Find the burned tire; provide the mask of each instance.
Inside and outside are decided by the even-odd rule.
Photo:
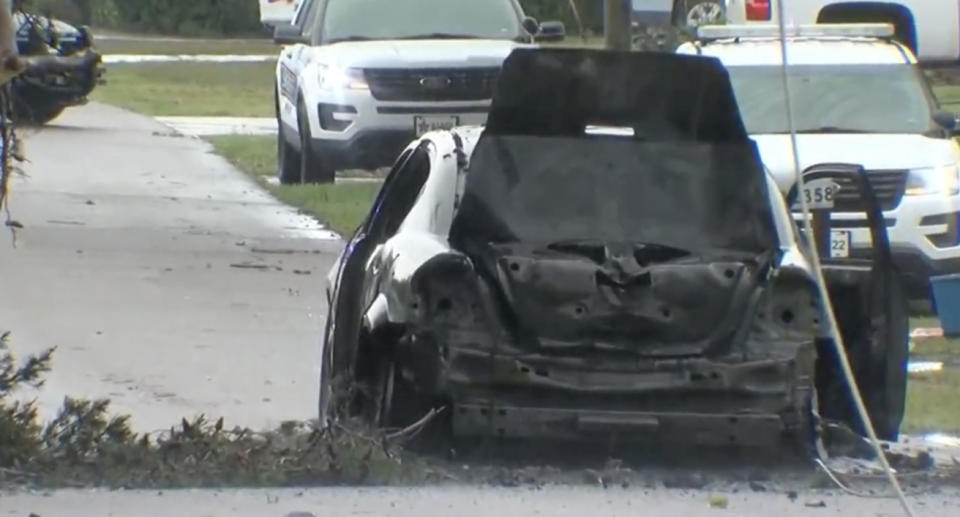
[[[325,327],[321,352],[321,362],[319,378],[318,409],[318,421],[321,428],[327,428],[336,418],[333,401],[333,378],[331,374],[333,366],[332,344],[333,328],[332,319],[328,313],[327,321]]]
[[[908,372],[909,350],[909,324],[907,319],[908,309],[906,298],[898,281],[893,281],[890,296],[885,302],[892,319],[888,324],[886,338],[876,337],[887,342],[885,354],[874,359],[870,376],[872,381],[864,394],[870,415],[878,437],[885,440],[897,440],[905,412]]]
[[[892,270],[884,280],[888,287],[864,299],[866,291],[855,289],[836,289],[831,292],[838,322],[843,332],[848,357],[872,424],[879,438],[892,441],[897,439],[905,410],[909,349],[908,306],[897,272]],[[832,342],[823,339],[818,345],[817,387],[820,393],[820,404],[825,418],[845,424],[862,436],[866,436],[866,431],[857,411],[850,387],[844,377]]]
[[[335,183],[335,171],[332,166],[312,149],[313,138],[311,132],[306,108],[302,100],[298,104],[298,120],[301,146],[300,155],[300,171],[299,178],[301,183],[305,184],[316,183],[324,184]]]

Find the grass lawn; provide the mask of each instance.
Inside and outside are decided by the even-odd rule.
[[[907,411],[903,426],[903,431],[909,433],[941,432],[956,434],[960,434],[960,372],[954,369],[936,373],[930,373],[919,375],[912,375],[908,383]]]
[[[95,39],[95,46],[99,53],[106,54],[167,55],[190,54],[226,54],[249,55],[268,55],[279,54],[281,47],[275,44],[269,39],[191,39],[169,38],[146,38],[125,37],[121,39],[105,38]]]
[[[129,64],[109,66],[106,76],[107,84],[97,88],[91,96],[93,100],[111,104],[152,116],[238,116],[267,117],[274,116],[273,78],[275,63],[241,63],[219,64],[195,63],[152,63],[148,64]]]
[[[346,181],[331,185],[284,186],[267,183],[267,178],[276,177],[276,141],[275,137],[251,136],[222,136],[209,138],[217,153],[222,155],[241,170],[249,174],[255,178],[280,200],[313,215],[326,222],[330,228],[344,235],[350,235],[365,217],[380,186],[380,182],[356,182]]]
[[[936,431],[949,433],[960,434],[960,340],[941,338],[916,340],[911,356],[914,360],[944,361],[945,371],[911,375],[908,384],[907,412],[903,428],[905,432],[920,433]],[[937,328],[941,323],[934,317],[916,317],[911,320],[911,328]]]
[[[949,109],[953,111],[960,111],[960,85],[952,85],[938,84],[934,86],[934,91],[936,96],[940,101],[942,105],[945,109]]]

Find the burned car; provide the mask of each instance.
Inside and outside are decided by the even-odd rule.
[[[99,54],[93,50],[93,40],[90,30],[85,27],[77,28],[58,20],[18,10],[14,13],[18,50],[26,66],[26,71],[13,81],[13,105],[15,118],[20,123],[42,125],[54,119],[69,107],[85,104],[89,95],[97,85],[102,84],[105,71]]]
[[[783,196],[760,162],[755,144],[746,134],[725,68],[711,57],[564,49],[517,49],[505,61],[486,127],[431,132],[408,146],[390,171],[365,221],[348,242],[328,278],[329,311],[321,357],[319,406],[322,423],[353,415],[383,427],[406,427],[432,408],[442,408],[453,435],[473,437],[576,439],[592,436],[673,440],[710,445],[812,444],[818,428],[817,408],[842,381],[821,365],[829,341],[808,254]],[[849,327],[861,336],[847,344],[886,360],[885,344],[866,339],[870,325],[853,316]],[[891,403],[874,403],[878,419],[902,419]],[[865,379],[877,377],[871,366],[864,371]]]

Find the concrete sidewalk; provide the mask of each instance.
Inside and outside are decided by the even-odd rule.
[[[116,412],[132,414],[135,429],[152,432],[201,413],[213,418],[224,416],[228,424],[270,429],[284,421],[315,418],[317,391],[316,357],[326,309],[323,294],[324,278],[342,244],[338,236],[314,220],[277,201],[198,139],[170,137],[166,127],[147,117],[94,103],[71,110],[35,135],[26,133],[27,177],[15,179],[10,200],[11,217],[24,225],[13,248],[7,227],[0,234],[0,263],[5,271],[0,308],[0,330],[12,331],[12,348],[20,356],[57,346],[48,384],[37,394],[44,416],[51,416],[66,396],[112,399]]]

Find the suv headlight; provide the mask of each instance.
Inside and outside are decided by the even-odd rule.
[[[367,90],[369,87],[362,69],[348,68],[343,68],[321,65],[319,67],[319,83],[321,88],[327,90],[340,90],[344,89],[355,90]]]
[[[935,194],[952,196],[960,193],[960,171],[956,165],[911,170],[908,176],[905,194],[910,196]]]

